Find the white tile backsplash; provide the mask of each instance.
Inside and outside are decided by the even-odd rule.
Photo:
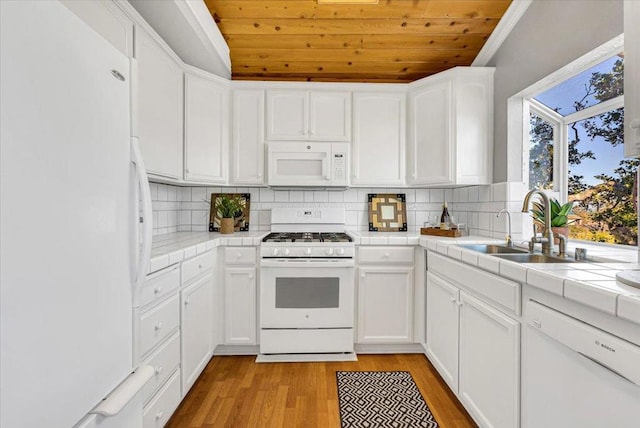
[[[198,187],[181,187],[157,183],[150,183],[153,206],[153,230],[155,235],[181,231],[204,231],[208,228],[211,193],[251,193],[251,230],[270,230],[270,210],[275,207],[296,207],[306,205],[318,207],[344,207],[346,211],[346,230],[368,230],[368,208],[367,197],[369,193],[406,193],[407,223],[410,231],[418,231],[428,221],[439,220],[443,201],[448,201],[449,211],[458,223],[467,223],[472,234],[483,236],[495,236],[503,238],[507,228],[506,218],[494,218],[500,208],[506,208],[512,213],[512,229],[514,237],[522,236],[522,228],[528,226],[528,215],[521,212],[523,188],[522,183],[503,183],[481,186],[470,186],[452,189],[413,189],[353,188],[342,191],[306,190],[273,190],[268,188]]]

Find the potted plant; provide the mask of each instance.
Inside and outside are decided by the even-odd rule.
[[[243,206],[239,197],[223,195],[215,200],[215,208],[220,218],[220,234],[231,234],[234,232],[235,218],[242,214]]]
[[[553,233],[563,235],[568,239],[569,231],[568,224],[574,221],[568,218],[572,211],[573,201],[562,204],[555,198],[549,198],[551,217],[550,222]],[[537,201],[532,203],[534,208],[531,211],[534,220],[538,226],[538,229],[543,228],[545,223],[545,213],[543,204]],[[554,238],[554,243],[558,243],[558,239]]]

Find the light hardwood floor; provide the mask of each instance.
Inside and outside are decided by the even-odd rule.
[[[418,354],[394,354],[390,355],[358,355],[358,362],[298,363],[255,363],[255,356],[218,356],[214,357],[166,426],[172,428],[213,427],[288,427],[305,427],[340,428],[340,423],[335,371],[387,371],[404,370],[410,372],[441,428],[452,427],[476,427],[472,420],[446,386],[424,355]]]

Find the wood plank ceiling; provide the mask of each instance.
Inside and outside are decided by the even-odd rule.
[[[407,83],[452,67],[470,65],[510,4],[512,0],[379,0],[379,4],[318,4],[317,0],[203,0],[229,45],[232,65],[232,79],[237,80],[265,80],[359,82],[386,82]]]

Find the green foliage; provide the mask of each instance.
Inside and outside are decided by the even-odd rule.
[[[550,204],[551,216],[551,227],[564,227],[571,222],[567,218],[571,213],[573,205],[572,201],[565,204],[560,204],[554,197],[549,200]],[[534,207],[531,211],[532,215],[536,222],[543,224],[545,223],[545,211],[542,203],[536,201],[532,203]]]
[[[553,185],[553,127],[543,119],[536,115],[532,114],[530,120],[530,139],[529,162],[529,184],[531,188],[546,189],[551,189]]]
[[[619,108],[585,120],[571,124],[567,130],[569,134],[568,159],[569,168],[568,187],[569,199],[573,201],[574,217],[579,217],[578,224],[571,225],[571,238],[629,245],[638,245],[637,207],[635,198],[637,174],[640,159],[624,159],[619,162],[619,167],[609,174],[602,173],[593,177],[601,182],[590,186],[583,181],[585,177],[571,172],[571,166],[575,166],[587,159],[597,160],[592,150],[586,150],[584,145],[593,142],[600,144],[609,144],[614,147],[624,143],[624,108]],[[553,127],[542,119],[532,116],[530,123],[530,187],[548,188],[549,174],[552,170],[553,140]],[[585,86],[585,91],[582,98],[574,102],[575,110],[579,111],[589,107],[589,100],[594,99],[600,102],[614,98],[623,94],[624,68],[623,60],[619,58],[614,64],[610,72],[593,72]],[[583,128],[588,138],[580,138],[579,127]],[[541,217],[533,216],[538,220],[544,218],[544,212],[537,208],[541,213]]]
[[[238,197],[234,197],[226,195],[223,195],[216,199],[215,203],[215,207],[219,216],[222,218],[233,218],[238,216],[242,213],[243,207],[242,200]]]

